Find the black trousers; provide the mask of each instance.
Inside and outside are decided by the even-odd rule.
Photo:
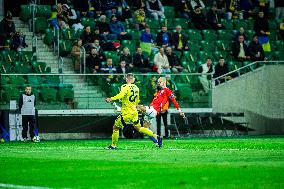
[[[160,137],[161,135],[161,118],[163,119],[163,123],[165,128],[165,137],[169,137],[168,129],[167,116],[168,112],[166,111],[163,113],[161,113],[156,116],[157,126],[157,133]]]
[[[22,136],[23,138],[27,138],[27,133],[29,127],[29,132],[31,139],[35,136],[34,130],[36,126],[36,120],[35,116],[31,115],[23,115],[22,118],[22,126],[23,128],[22,132]]]

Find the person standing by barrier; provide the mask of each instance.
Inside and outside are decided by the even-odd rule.
[[[24,93],[20,95],[19,103],[19,107],[22,117],[22,128],[23,126],[22,135],[23,141],[27,141],[27,132],[29,128],[29,132],[31,140],[35,142],[39,142],[40,140],[38,136],[38,129],[36,125],[36,111],[35,107],[36,103],[36,98],[34,94],[32,94],[32,88],[31,86],[27,86],[25,87],[25,91]]]

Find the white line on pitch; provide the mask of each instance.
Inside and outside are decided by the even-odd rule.
[[[49,187],[33,186],[18,185],[12,184],[0,183],[0,188],[7,188],[22,189],[53,189]],[[63,188],[66,189],[68,188]]]

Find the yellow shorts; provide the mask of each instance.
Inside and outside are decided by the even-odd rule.
[[[127,126],[125,125],[132,124],[134,126],[141,126],[140,122],[138,118],[138,114],[128,114],[122,115],[123,114],[119,115],[115,121],[115,124],[114,125],[119,128],[122,128],[122,126]]]

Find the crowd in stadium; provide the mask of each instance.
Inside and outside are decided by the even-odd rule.
[[[121,0],[59,0],[57,5],[54,5],[48,23],[51,28],[67,29],[71,28],[77,31],[83,31],[78,40],[73,41],[74,45],[71,52],[74,58],[75,66],[75,71],[79,71],[82,65],[81,54],[81,46],[85,47],[89,55],[86,59],[86,65],[91,73],[116,73],[139,72],[146,73],[150,72],[165,73],[195,72],[204,73],[215,73],[214,78],[230,71],[226,62],[230,59],[241,62],[248,61],[262,61],[266,59],[265,51],[269,48],[263,45],[269,42],[270,34],[269,20],[277,21],[276,34],[278,39],[284,39],[284,25],[283,21],[284,13],[284,2],[280,0],[271,1],[267,0],[179,0],[175,1],[161,0],[135,0],[131,1]],[[206,32],[214,31],[215,37],[218,30],[226,30],[232,33],[232,29],[225,24],[242,20],[248,20],[253,23],[254,35],[249,35],[246,29],[240,25],[229,40],[231,50],[228,55],[221,54],[216,57],[201,54],[203,62],[198,64],[196,69],[192,70],[181,63],[188,51],[194,51],[195,45],[192,36],[186,31],[189,27],[201,31],[202,39],[206,42]],[[16,31],[15,26],[12,20],[12,15],[8,13],[0,24],[1,46],[5,46],[5,40],[8,38],[12,39],[12,49],[21,50],[27,46],[23,35]],[[174,7],[171,18],[181,18],[181,22],[176,21],[173,27],[170,23],[170,19],[164,8],[169,6]],[[202,50],[215,51],[208,46],[214,46],[216,38],[203,45]],[[82,23],[83,18],[94,18],[94,22],[87,25]],[[275,8],[275,15],[270,15],[270,6],[272,2]],[[200,78],[201,83],[206,86],[208,82],[205,78]],[[110,51],[114,51],[110,56],[105,54]],[[132,36],[139,34],[138,39]],[[189,58],[194,59],[191,53]],[[221,32],[218,38],[222,37]],[[129,43],[123,45],[125,41]]]

